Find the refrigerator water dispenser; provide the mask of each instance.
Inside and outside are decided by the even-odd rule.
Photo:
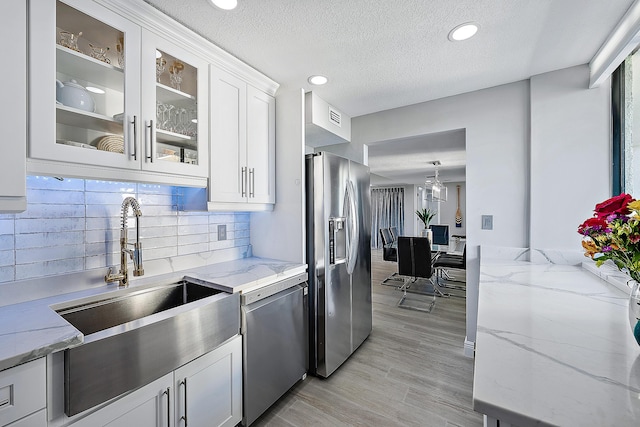
[[[345,227],[346,217],[333,217],[329,219],[329,264],[338,264],[345,263],[347,254],[346,239],[346,225]]]

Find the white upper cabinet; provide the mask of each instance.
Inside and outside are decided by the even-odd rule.
[[[248,173],[249,201],[255,203],[275,203],[275,99],[251,86],[247,86],[247,163]]]
[[[207,126],[197,121],[198,117],[207,117],[207,103],[198,101],[207,99],[207,62],[144,29],[136,23],[93,1],[79,0],[30,0],[30,130],[29,153],[31,171],[76,176],[180,183],[180,176],[199,177],[203,184],[208,172],[208,143]],[[167,178],[166,174],[178,175],[177,181]],[[59,162],[43,164],[36,160]],[[187,180],[183,184],[193,184]]]
[[[273,97],[249,85],[243,80],[214,66],[210,66],[211,146],[209,210],[239,209],[244,210],[271,210],[275,201],[275,101]]]
[[[27,39],[27,6],[25,1],[3,2],[3,12],[0,17],[0,34],[5,42],[3,46],[3,54],[6,58],[10,58],[10,63],[3,72],[5,83],[4,93],[5,107],[2,111],[2,124],[5,149],[0,161],[0,180],[3,184],[0,194],[0,212],[18,212],[26,210],[26,183],[25,179],[26,163],[25,158],[27,135]]]
[[[143,168],[154,171],[208,177],[208,128],[207,124],[208,110],[208,63],[197,56],[148,31],[143,31],[142,67],[143,131],[144,153]]]

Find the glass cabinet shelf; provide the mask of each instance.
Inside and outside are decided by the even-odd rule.
[[[62,46],[56,44],[57,64],[57,71],[92,83],[98,85],[120,92],[124,92],[124,86],[123,69]]]
[[[196,98],[189,94],[170,87],[160,83],[156,83],[157,91],[157,101],[163,103],[171,104],[176,107],[180,107],[184,108],[188,107],[192,107],[196,105]]]
[[[89,129],[101,132],[105,132],[122,134],[123,130],[123,121],[118,121],[110,117],[69,107],[62,105],[56,105],[56,123],[75,127]]]
[[[186,135],[161,129],[156,129],[156,137],[159,142],[172,145],[183,148],[197,149],[197,141],[195,137],[191,137]]]

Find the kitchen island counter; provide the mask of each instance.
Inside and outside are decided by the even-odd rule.
[[[487,425],[510,424],[514,426],[624,426],[637,425],[640,415],[640,350],[631,333],[627,318],[628,295],[579,266],[540,264],[518,261],[483,260],[481,264],[473,397],[474,410],[487,415]]]
[[[74,292],[6,305],[0,307],[0,371],[47,355],[51,353],[82,344],[84,335],[56,313],[51,307],[52,305],[87,297],[115,292],[119,290],[116,286],[103,284]],[[187,277],[193,277],[203,281],[212,282],[223,287],[227,292],[238,292],[254,289],[305,272],[306,264],[293,263],[265,258],[251,257],[233,261],[229,261],[153,276],[149,275],[132,280],[130,288],[152,284],[165,284]],[[43,281],[42,286],[54,286],[50,282],[61,282],[65,280],[59,277]],[[32,295],[38,295],[38,290],[34,289]]]

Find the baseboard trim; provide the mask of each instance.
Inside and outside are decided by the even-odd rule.
[[[475,350],[475,342],[471,341],[466,337],[465,336],[464,349],[464,356],[471,358],[474,358]]]

